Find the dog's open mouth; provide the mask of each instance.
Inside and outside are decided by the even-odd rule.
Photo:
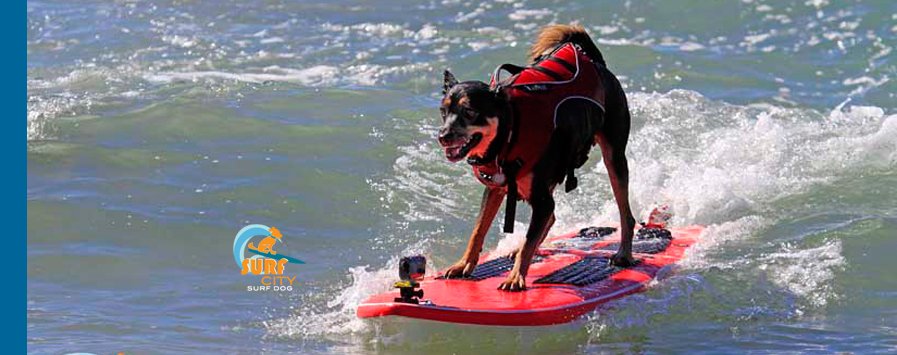
[[[443,147],[447,159],[452,162],[458,161],[464,158],[469,152],[469,151],[479,143],[484,136],[480,133],[476,133],[463,140],[461,140],[448,146]]]

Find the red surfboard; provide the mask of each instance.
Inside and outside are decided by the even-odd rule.
[[[608,260],[616,250],[619,242],[619,233],[611,227],[591,227],[552,238],[542,244],[527,275],[527,290],[520,292],[497,291],[498,285],[504,280],[513,263],[512,259],[503,256],[489,259],[479,264],[470,277],[463,279],[444,279],[440,277],[427,277],[419,283],[424,293],[419,304],[396,302],[398,291],[374,295],[359,305],[356,316],[363,318],[398,316],[446,322],[485,325],[526,326],[549,325],[569,322],[593,310],[601,304],[645,289],[648,282],[668,271],[698,239],[704,227],[698,226],[676,228],[642,228],[636,231],[633,248],[636,265],[628,268],[621,268],[609,265]]]

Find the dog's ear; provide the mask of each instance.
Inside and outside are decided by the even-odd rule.
[[[458,82],[454,75],[447,69],[444,72],[444,83],[443,94],[446,94],[454,85],[458,84]]]

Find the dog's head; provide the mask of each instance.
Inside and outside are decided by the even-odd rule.
[[[451,162],[455,162],[470,156],[483,156],[492,141],[498,133],[499,116],[505,104],[500,94],[492,89],[485,83],[478,81],[472,81],[458,82],[452,73],[446,70],[444,74],[444,97],[441,102],[440,111],[443,123],[439,131],[438,140],[444,150],[446,158]]]

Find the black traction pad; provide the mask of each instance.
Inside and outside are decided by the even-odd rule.
[[[635,240],[640,240],[655,239],[659,238],[668,240],[672,240],[672,235],[670,231],[666,229],[662,228],[640,228],[635,236]]]
[[[456,278],[461,280],[478,281],[500,275],[511,270],[513,267],[515,261],[515,257],[506,256],[501,257],[490,260],[478,265],[470,275],[462,278]],[[531,263],[534,264],[542,261],[543,257],[535,254]]]
[[[581,229],[578,233],[569,238],[560,239],[556,239],[549,242],[547,244],[550,248],[563,249],[571,249],[585,251],[593,250],[594,244],[613,234],[616,230],[616,228],[610,227],[598,227],[592,226],[590,227]]]
[[[664,251],[669,245],[672,239],[671,231],[659,228],[642,228],[637,233],[633,239],[632,250],[633,253],[651,254],[656,254]],[[619,243],[612,243],[602,247],[601,250],[617,250],[619,247]]]
[[[535,281],[535,283],[555,283],[579,285],[584,285],[600,281],[623,268],[610,266],[606,257],[587,257]],[[651,228],[641,228],[633,239],[633,253],[655,254],[663,251],[668,247],[672,238],[671,234],[667,229]],[[498,276],[513,269],[514,257],[504,256],[487,261],[478,265],[470,275],[457,279],[472,281],[477,281]],[[589,227],[581,230],[574,238],[594,240],[599,240],[615,232],[617,228],[607,227]],[[619,247],[619,243],[614,243],[600,248],[604,250],[615,250]],[[539,255],[534,255],[532,262],[534,264],[542,261],[543,257]]]
[[[601,281],[626,268],[611,265],[609,258],[589,256],[570,264],[547,275],[533,282],[535,283],[546,284],[568,284],[578,286],[582,286]],[[638,265],[639,261],[635,263]]]
[[[593,226],[581,229],[577,235],[573,238],[588,239],[592,239],[599,240],[614,233],[616,230],[616,228],[610,227],[598,227]]]
[[[464,279],[477,281],[496,276],[511,270],[515,262],[514,258],[507,256],[501,257],[479,264],[469,276],[464,278]]]

